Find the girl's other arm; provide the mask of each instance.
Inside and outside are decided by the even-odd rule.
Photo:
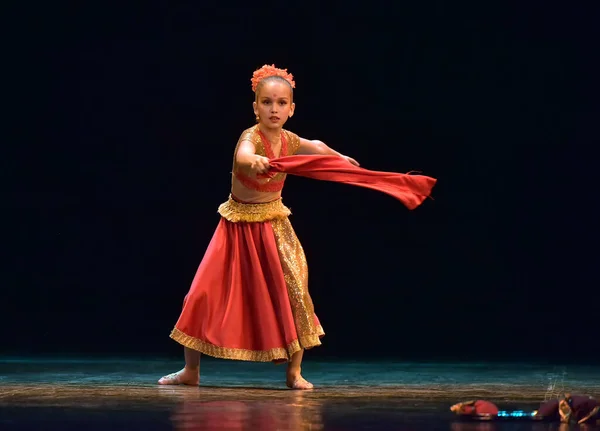
[[[308,140],[300,137],[300,144],[297,151],[297,154],[314,155],[331,155],[341,157],[345,159],[352,164],[356,166],[360,166],[357,161],[334,150],[328,146],[324,142],[317,140]]]

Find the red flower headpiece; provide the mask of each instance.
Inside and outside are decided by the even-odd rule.
[[[273,76],[278,76],[283,78],[288,81],[292,88],[295,88],[295,83],[293,79],[293,75],[287,72],[287,69],[280,69],[272,65],[264,65],[260,68],[253,72],[253,76],[251,80],[253,93],[255,92],[258,85],[260,81],[266,78]]]

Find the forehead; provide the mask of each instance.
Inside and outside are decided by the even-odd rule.
[[[288,84],[278,81],[273,80],[265,82],[259,92],[259,97],[282,98],[291,98],[291,90]]]

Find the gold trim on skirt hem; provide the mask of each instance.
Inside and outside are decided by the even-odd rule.
[[[299,336],[300,347],[297,349],[300,350],[301,348],[305,349],[309,349],[313,347],[319,346],[323,343],[319,339],[325,335],[323,328],[319,325],[315,328],[317,332],[314,334],[307,335],[303,335]]]
[[[292,212],[283,204],[281,198],[271,202],[266,203],[250,204],[242,203],[235,201],[231,195],[228,200],[219,206],[218,212],[222,217],[231,222],[263,222],[278,219],[287,218]]]
[[[302,337],[301,340],[295,340],[285,348],[281,347],[263,351],[256,351],[244,349],[220,347],[197,338],[188,335],[176,328],[173,329],[170,335],[172,339],[184,346],[210,356],[217,358],[235,360],[259,362],[268,362],[285,360],[289,361],[292,355],[303,348],[307,349],[321,344],[319,337],[325,334],[319,325],[317,334]]]

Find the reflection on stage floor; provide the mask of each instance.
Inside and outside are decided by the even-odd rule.
[[[600,396],[600,368],[577,366],[562,367],[520,364],[485,364],[414,363],[389,361],[369,362],[306,362],[302,373],[317,386],[313,391],[291,391],[283,385],[284,367],[271,365],[203,359],[201,387],[161,386],[156,384],[157,378],[182,366],[178,361],[158,361],[113,359],[109,360],[0,358],[0,429],[79,429],[212,430],[455,430],[561,430],[560,425],[522,421],[482,423],[460,421],[449,410],[450,404],[471,399],[489,399],[505,409],[535,409],[544,398],[554,397],[564,390]]]

